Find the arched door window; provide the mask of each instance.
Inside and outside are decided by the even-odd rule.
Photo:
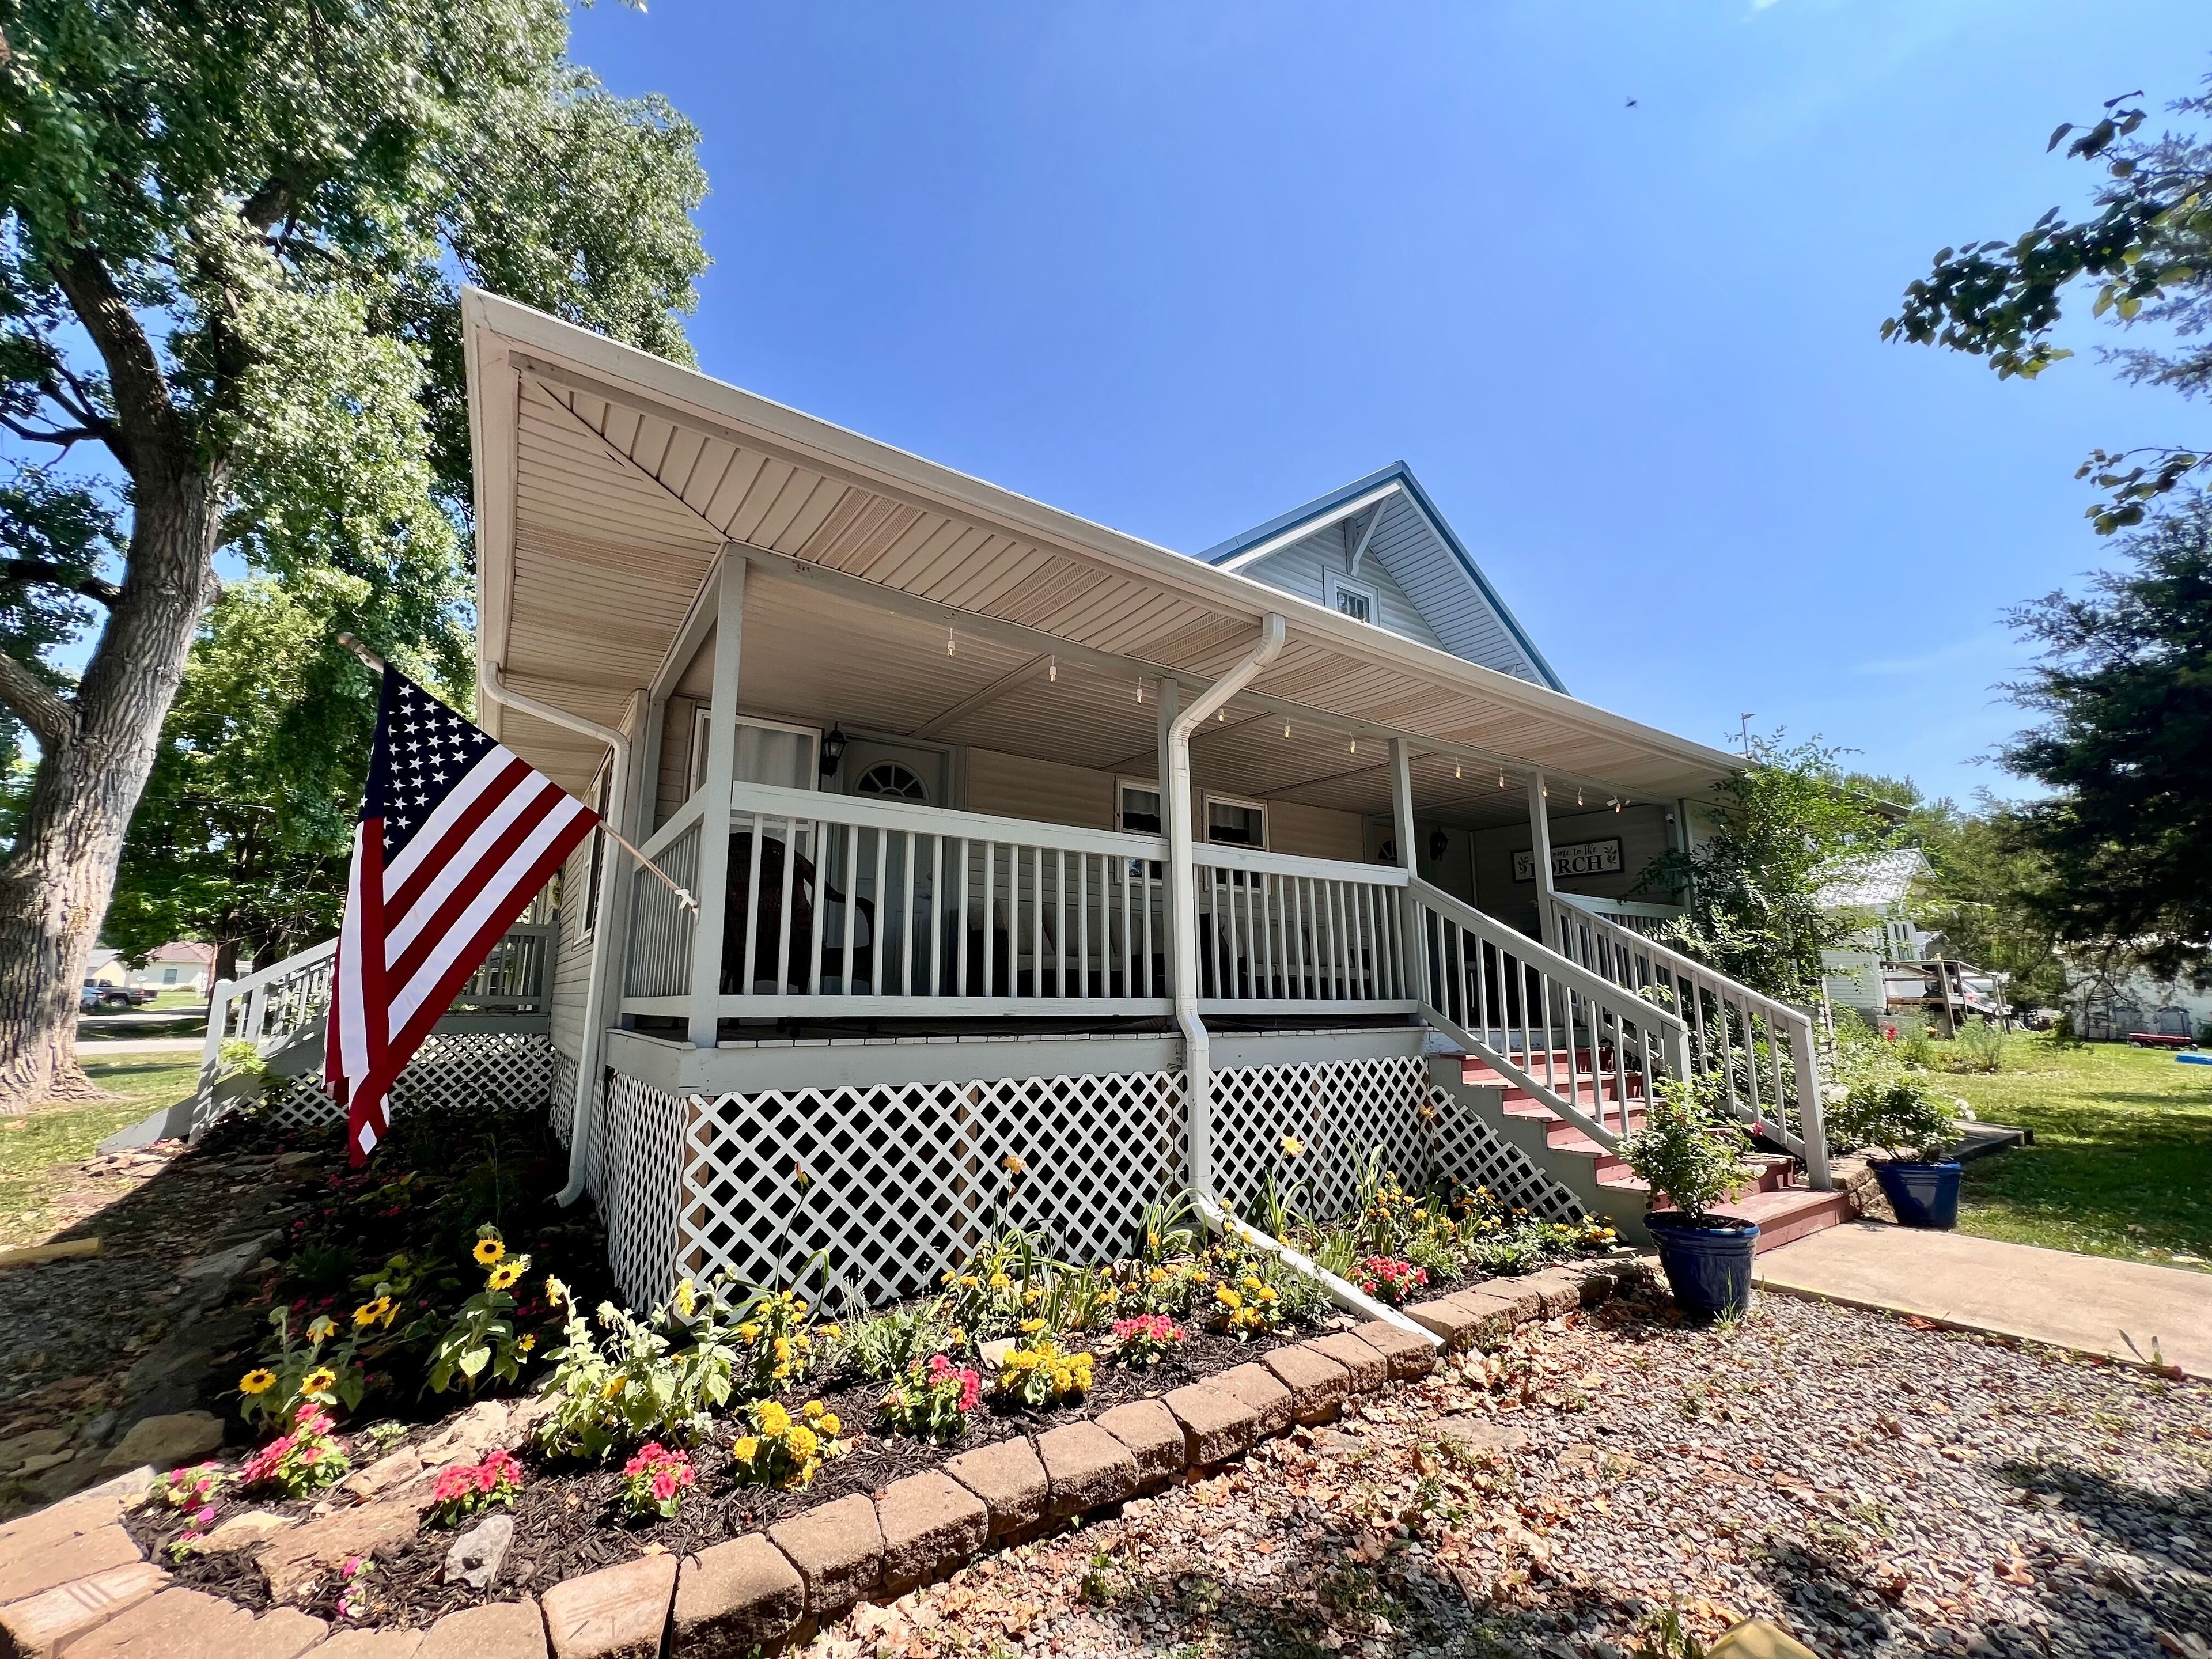
[[[884,760],[868,767],[854,786],[854,794],[928,804],[928,792],[921,778],[909,768],[896,761]]]

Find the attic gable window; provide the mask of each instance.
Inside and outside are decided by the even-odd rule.
[[[1377,593],[1375,587],[1330,573],[1328,583],[1328,599],[1330,608],[1362,623],[1376,623],[1378,613]]]

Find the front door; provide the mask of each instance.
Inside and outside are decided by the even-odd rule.
[[[877,955],[886,986],[921,988],[929,981],[929,918],[936,900],[933,878],[936,860],[929,838],[894,832],[883,836],[883,890],[878,894],[872,858],[864,859],[854,872],[859,893],[872,919],[872,930],[882,944]],[[945,805],[947,757],[943,751],[921,746],[854,738],[842,756],[836,786],[846,795],[932,807]],[[909,882],[907,864],[910,840],[914,844],[915,869]],[[864,838],[861,851],[875,851]]]
[[[842,793],[902,801],[915,805],[942,806],[945,804],[945,780],[946,757],[941,750],[917,746],[857,738],[851,741],[841,760],[837,778]]]

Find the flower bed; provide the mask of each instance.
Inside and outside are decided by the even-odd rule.
[[[193,1473],[186,1499],[130,1517],[131,1534],[182,1583],[257,1607],[281,1600],[349,1625],[416,1626],[464,1607],[537,1591],[656,1548],[681,1557],[841,1497],[873,1493],[963,1453],[1086,1419],[1212,1377],[1345,1320],[1314,1283],[1255,1248],[1209,1240],[1184,1208],[1155,1211],[1120,1262],[1081,1266],[1051,1261],[1038,1237],[1015,1230],[986,1243],[928,1298],[896,1310],[824,1317],[822,1260],[799,1261],[780,1286],[680,1283],[665,1304],[641,1314],[582,1293],[568,1277],[604,1273],[578,1247],[597,1231],[572,1218],[521,1231],[513,1218],[535,1212],[508,1184],[520,1159],[434,1144],[437,1130],[466,1143],[478,1125],[411,1121],[423,1141],[374,1176],[339,1176],[264,1285],[271,1336],[231,1400],[266,1442],[250,1459]],[[1409,1195],[1378,1171],[1357,1215],[1328,1228],[1275,1214],[1283,1235],[1388,1301],[1407,1305],[1480,1279],[1486,1261],[1525,1265],[1610,1243],[1609,1231],[1550,1226],[1497,1210],[1483,1194]],[[503,1558],[488,1580],[447,1577],[448,1549],[493,1513],[512,1523]],[[467,1415],[426,1425],[425,1414],[474,1400]]]

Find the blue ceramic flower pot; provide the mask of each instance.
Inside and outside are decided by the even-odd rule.
[[[1673,1212],[1659,1212],[1645,1217],[1675,1301],[1689,1311],[1708,1314],[1738,1314],[1747,1309],[1751,1297],[1753,1261],[1759,1230],[1755,1223],[1737,1223],[1719,1226],[1694,1227]]]
[[[1939,1163],[1876,1162],[1874,1166],[1878,1182],[1900,1224],[1911,1227],[1948,1230],[1956,1226],[1962,1176],[1962,1165],[1956,1161]]]

